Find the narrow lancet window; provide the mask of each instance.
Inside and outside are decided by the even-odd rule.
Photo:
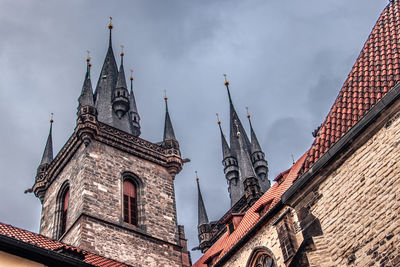
[[[123,208],[124,222],[131,223],[129,224],[137,225],[137,201],[136,186],[129,180],[125,180],[123,184]]]
[[[67,189],[64,193],[62,198],[62,202],[61,219],[61,227],[60,236],[62,236],[66,231],[67,219],[69,200],[69,189]]]

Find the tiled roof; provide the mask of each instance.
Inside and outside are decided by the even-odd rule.
[[[360,54],[349,75],[339,93],[328,115],[320,128],[309,152],[310,152],[305,164],[305,171],[309,168],[351,128],[355,125],[366,112],[400,81],[400,0],[392,0],[383,11],[373,29]]]
[[[11,225],[0,223],[0,235],[8,237],[27,243],[34,245],[41,248],[56,252],[59,251],[66,251],[75,252],[79,253],[84,256],[83,262],[91,264],[95,266],[106,266],[110,267],[129,266],[127,265],[95,254],[93,254],[79,248],[74,247],[35,233],[15,227]]]
[[[263,216],[266,216],[271,209],[280,201],[281,196],[292,184],[297,177],[300,170],[303,165],[307,155],[305,154],[287,171],[279,175],[283,177],[281,183],[276,183],[246,212],[240,223],[234,231],[233,233],[229,234],[228,231],[208,250],[206,252],[193,266],[196,267],[203,266],[207,266],[207,264],[213,257],[217,257],[216,262],[223,257],[239,240],[243,238],[246,233],[263,217],[258,213],[259,207],[267,203],[270,205]]]

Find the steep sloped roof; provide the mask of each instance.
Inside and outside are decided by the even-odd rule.
[[[304,154],[289,170],[281,174],[283,177],[280,183],[276,183],[252,206],[245,214],[237,228],[230,235],[227,231],[208,251],[192,266],[196,267],[201,266],[207,266],[207,261],[216,256],[216,261],[220,260],[224,255],[234,247],[250,230],[252,228],[261,220],[263,216],[268,216],[268,211],[272,209],[280,200],[282,195],[292,184],[297,177],[299,172],[305,161],[307,154]],[[258,212],[259,208],[265,204],[269,205],[264,215],[260,216]]]
[[[305,164],[305,171],[309,168],[350,129],[354,126],[356,122],[389,91],[400,81],[400,43],[400,0],[392,0],[382,12],[351,71],[339,93],[329,113],[320,128],[309,152],[310,152]]]
[[[0,223],[0,235],[12,238],[16,240],[24,242],[53,252],[66,251],[79,253],[84,256],[83,262],[97,266],[111,266],[109,267],[130,266],[104,257],[103,257],[69,245],[63,243],[49,238],[39,234],[33,233],[29,231],[18,228],[8,224]]]

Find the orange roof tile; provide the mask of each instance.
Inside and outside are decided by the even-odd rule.
[[[20,241],[34,245],[41,248],[56,252],[61,250],[65,250],[74,251],[82,254],[84,257],[83,261],[87,263],[91,264],[95,266],[105,266],[114,267],[125,266],[129,266],[129,265],[118,262],[86,251],[79,248],[68,245],[41,235],[6,224],[0,222],[0,235],[6,236]]]
[[[243,238],[246,233],[262,218],[257,211],[260,207],[266,203],[271,203],[263,216],[267,216],[269,211],[280,201],[281,196],[292,184],[297,177],[300,170],[303,165],[307,155],[306,152],[289,170],[277,175],[279,176],[283,176],[281,183],[275,183],[245,214],[242,220],[232,234],[225,232],[206,252],[193,266],[196,267],[203,266],[207,266],[207,262],[213,257],[215,256],[217,261],[223,257],[239,240]]]
[[[305,163],[304,172],[308,169],[325,153],[350,129],[360,120],[360,118],[400,81],[400,53],[399,48],[400,34],[397,29],[400,29],[400,0],[392,0],[383,11],[373,29],[349,75],[339,93],[329,113],[320,128],[310,150],[310,153]]]

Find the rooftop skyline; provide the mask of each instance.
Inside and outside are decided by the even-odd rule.
[[[209,2],[200,4],[175,1],[166,3],[159,1],[146,3],[122,1],[113,4],[102,1],[95,6],[77,1],[61,2],[6,1],[1,4],[0,12],[2,20],[0,31],[5,41],[0,44],[0,68],[3,77],[0,81],[1,115],[3,125],[1,133],[1,190],[0,221],[37,232],[40,220],[40,202],[32,194],[24,195],[23,191],[32,185],[48,134],[50,113],[54,113],[53,144],[55,155],[63,145],[75,128],[76,109],[86,70],[86,50],[91,50],[92,66],[92,85],[94,89],[108,46],[108,17],[113,15],[113,39],[114,53],[118,56],[120,43],[125,46],[124,69],[134,69],[134,87],[137,106],[141,117],[141,138],[154,142],[162,141],[165,111],[163,96],[166,88],[169,100],[169,110],[176,137],[180,144],[182,156],[192,159],[175,179],[179,223],[184,224],[189,248],[197,246],[197,190],[194,171],[198,171],[203,196],[209,219],[218,220],[229,207],[229,198],[222,165],[221,141],[215,113],[219,113],[225,134],[229,135],[229,104],[222,73],[227,73],[234,105],[248,133],[245,107],[248,106],[254,128],[269,165],[270,180],[292,165],[292,155],[296,161],[309,147],[313,139],[311,132],[323,121],[379,15],[387,2],[382,0],[369,3],[359,0],[350,2],[342,0],[324,2],[316,1],[283,3],[256,1],[251,3],[233,2]],[[192,253],[193,263],[200,253]]]

